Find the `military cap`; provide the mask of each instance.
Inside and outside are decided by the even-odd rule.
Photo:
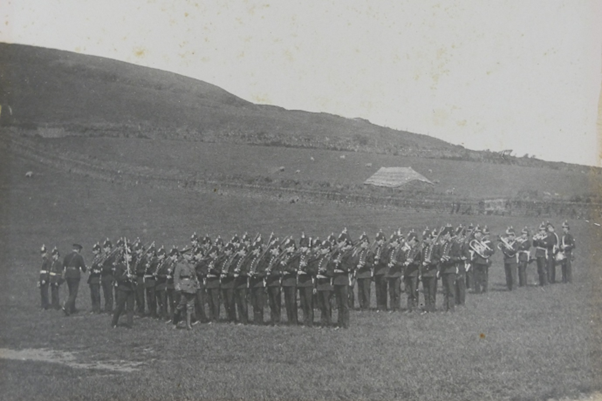
[[[233,252],[236,251],[236,247],[234,243],[230,242],[225,245],[224,250],[227,251]]]
[[[331,244],[335,244],[336,242],[336,238],[334,234],[335,233],[331,233],[328,237],[327,239]]]
[[[207,234],[203,237],[202,242],[202,244],[207,245],[212,244],[212,241],[209,235]]]
[[[386,236],[385,235],[382,231],[383,230],[379,230],[376,235],[375,238],[376,241],[382,240],[384,241],[386,240]]]
[[[506,230],[506,235],[515,235],[515,231],[513,227],[511,226],[509,226]]]
[[[294,239],[292,238],[288,238],[283,245],[283,248],[288,248],[292,247],[296,249],[296,245]]]
[[[117,242],[116,241],[116,246],[119,247],[124,245],[124,241],[123,238],[119,238]]]
[[[219,253],[219,249],[215,246],[213,246],[209,249],[208,254],[209,255],[214,254],[215,252],[215,254]]]
[[[258,234],[258,235],[253,242],[253,244],[259,245],[263,244],[263,240],[261,234]]]
[[[302,232],[302,234],[299,240],[299,247],[309,247],[309,239],[306,237],[304,232]]]
[[[422,234],[422,236],[423,240],[430,239],[432,236],[432,234],[429,228],[427,227],[426,227]]]
[[[331,247],[331,243],[327,241],[323,241],[321,244],[320,248],[323,249],[330,249]]]
[[[166,251],[164,247],[165,246],[161,246],[159,250],[157,252],[157,256],[164,256],[166,255]]]
[[[52,249],[51,254],[54,255],[58,255],[56,256],[60,255],[60,253],[57,247],[56,246]]]
[[[190,241],[192,242],[197,241],[197,243],[199,239],[197,234],[195,231],[191,236]]]
[[[547,221],[546,224],[546,228],[552,227],[553,229],[554,227],[554,226],[551,222]]]
[[[359,241],[362,242],[366,242],[370,243],[369,238],[365,232],[363,232],[360,236]]]
[[[103,247],[112,247],[112,243],[108,237],[104,242],[103,245]]]
[[[81,251],[83,248],[83,246],[81,244],[75,243],[71,246],[73,246],[73,249],[77,249]]]
[[[176,246],[174,245],[173,245],[169,252],[169,256],[171,256],[178,255],[180,252]]]
[[[309,242],[311,242],[311,247],[314,248],[320,248],[322,243],[322,241],[317,237]]]
[[[349,241],[349,236],[347,232],[347,228],[344,228],[342,232],[339,235],[337,239],[337,242],[345,242]]]
[[[527,234],[527,235],[529,234],[529,230],[528,227],[525,226],[521,231],[522,234]]]
[[[101,247],[99,243],[98,242],[93,245],[92,249],[93,253],[95,251],[100,251],[101,249]]]
[[[487,226],[485,225],[482,230],[482,234],[485,235],[490,235],[490,232]]]
[[[539,230],[546,230],[546,224],[547,223],[543,222],[539,225]]]
[[[454,231],[454,234],[457,235],[462,235],[464,233],[465,229],[461,223]]]
[[[570,228],[569,224],[567,220],[565,220],[562,224],[562,228],[565,228],[570,229]]]
[[[390,237],[390,242],[397,242],[401,239],[397,232],[396,231],[392,233]]]
[[[413,240],[417,240],[418,238],[416,233],[413,230],[409,232],[407,236],[407,241],[409,242]]]
[[[40,251],[42,254],[47,252],[47,249],[45,245],[43,244],[40,249]]]
[[[453,227],[452,229],[451,225],[446,225],[441,232],[440,236],[442,237],[448,234],[450,234],[450,236],[453,232]]]
[[[242,237],[241,240],[243,242],[249,242],[251,241],[250,237],[249,237],[247,232],[245,232]]]
[[[240,241],[240,239],[238,235],[236,233],[232,238],[230,242],[233,243],[239,243]]]

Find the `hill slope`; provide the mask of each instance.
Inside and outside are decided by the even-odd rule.
[[[180,137],[202,140],[221,141],[236,138],[248,143],[270,143],[290,146],[321,147],[375,151],[390,153],[453,157],[466,153],[465,149],[428,136],[399,131],[377,126],[360,119],[348,119],[328,114],[286,110],[277,107],[251,104],[211,84],[172,73],[134,65],[109,59],[23,45],[0,44],[0,101],[6,110],[9,105],[13,115],[3,112],[2,124],[33,128],[59,127],[73,133],[95,135],[127,136],[134,134],[151,137],[173,138],[175,134]]]

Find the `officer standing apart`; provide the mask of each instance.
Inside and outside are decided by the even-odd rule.
[[[87,269],[83,257],[80,253],[83,247],[79,244],[73,244],[73,251],[64,257],[63,264],[63,274],[68,286],[69,294],[68,298],[62,309],[66,316],[76,312],[75,304],[81,277],[81,273],[85,273]]]

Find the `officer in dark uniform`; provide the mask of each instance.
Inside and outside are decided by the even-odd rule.
[[[349,280],[349,274],[353,269],[353,248],[346,233],[341,233],[337,239],[338,243],[334,256],[331,260],[329,269],[333,271],[333,278],[332,282],[338,310],[337,328],[349,328],[349,304],[348,300]]]
[[[563,283],[572,283],[572,267],[573,251],[576,245],[575,240],[573,236],[570,232],[568,221],[564,221],[562,225],[563,230],[563,234],[561,239],[560,250],[563,254],[564,258],[561,260],[562,278]]]
[[[266,269],[266,285],[270,310],[270,324],[273,326],[279,324],[281,319],[281,315],[282,293],[280,283],[282,271],[281,266],[278,262],[279,261],[281,252],[279,246],[277,237],[269,246],[268,257],[268,263]]]
[[[94,256],[90,269],[90,273],[87,282],[89,286],[92,306],[92,310],[91,313],[100,313],[101,301],[100,289],[101,287],[101,274],[102,268],[101,261],[102,263],[101,247],[99,243],[93,245],[92,251]]]
[[[324,241],[320,246],[317,260],[315,261],[316,279],[316,288],[318,296],[321,313],[320,321],[322,327],[330,327],[332,324],[332,312],[330,300],[334,288],[332,284],[332,280],[334,273],[334,264],[330,263],[331,257],[331,246],[329,241]]]
[[[548,283],[553,284],[557,281],[555,279],[556,273],[556,255],[559,250],[559,240],[558,236],[555,232],[555,229],[552,223],[548,222],[547,225],[547,236],[545,240],[546,244],[547,254],[547,265]]]
[[[403,236],[396,232],[392,234],[390,239],[391,247],[391,252],[389,255],[387,279],[390,305],[390,311],[399,311],[401,306],[400,302],[401,284],[401,278],[403,274],[403,269],[405,261],[405,254],[400,244],[403,240]]]
[[[373,252],[369,249],[370,244],[368,236],[364,233],[359,237],[360,247],[356,253],[357,262],[356,269],[356,275],[358,290],[359,307],[361,311],[368,311],[370,308],[371,288],[371,284],[373,276],[373,267],[374,257]]]
[[[242,240],[233,263],[234,267],[234,301],[237,312],[237,322],[244,325],[248,324],[248,306],[247,302],[248,286],[248,263],[247,265],[248,257],[247,249],[248,237],[245,232]]]
[[[314,283],[315,272],[313,270],[312,257],[309,251],[310,240],[303,233],[299,241],[299,261],[297,273],[297,288],[299,292],[300,304],[303,314],[303,325],[306,327],[312,327],[314,318],[313,307],[313,294],[315,286]]]
[[[68,299],[62,309],[66,316],[76,312],[76,299],[81,278],[81,273],[85,273],[87,269],[83,258],[80,252],[83,247],[79,244],[73,244],[73,251],[64,257],[63,264],[63,274],[67,283],[69,291]]]
[[[261,237],[259,237],[255,242],[252,247],[249,265],[249,279],[250,297],[253,310],[253,323],[257,325],[264,325],[264,311],[266,299],[265,292],[265,286],[266,270],[270,256],[268,252],[263,252]]]
[[[220,272],[221,279],[220,282],[220,286],[222,294],[222,299],[225,308],[227,319],[229,323],[236,323],[236,313],[234,295],[234,260],[236,257],[236,247],[233,243],[229,243],[224,248],[223,253],[216,264]]]
[[[445,311],[453,311],[455,307],[455,288],[456,274],[458,269],[458,265],[462,260],[461,244],[452,235],[453,228],[448,224],[440,236],[442,243],[440,258],[439,273],[442,280],[443,294],[444,298],[443,305]]]
[[[146,251],[146,258],[147,262],[145,268],[143,279],[144,286],[146,294],[147,307],[151,318],[157,318],[157,308],[156,285],[156,273],[158,269],[159,261],[156,255],[156,251],[154,241]]]
[[[284,300],[287,317],[287,324],[295,326],[298,324],[297,307],[297,296],[296,292],[297,280],[297,272],[299,264],[300,255],[296,250],[294,239],[290,238],[283,244],[283,254],[280,263],[282,274],[281,285],[284,296]]]
[[[203,256],[203,248],[199,246],[191,249],[193,256],[192,261],[193,261],[199,287],[197,291],[195,303],[195,318],[197,322],[208,322],[207,316],[205,311],[206,297],[206,282],[208,270],[208,266],[209,258]]]
[[[51,263],[52,263],[48,255],[47,247],[43,244],[40,250],[42,259],[42,265],[40,271],[38,285],[40,289],[41,299],[41,307],[43,310],[47,310],[50,304],[49,301],[50,270]]]
[[[506,231],[506,237],[502,240],[498,246],[500,247],[504,258],[504,267],[507,287],[509,291],[516,290],[518,282],[518,277],[517,273],[518,269],[519,259],[518,253],[519,249],[519,244],[516,240],[516,234],[514,228],[508,227]]]
[[[164,320],[168,320],[169,316],[168,308],[167,287],[168,276],[170,275],[170,260],[168,260],[166,251],[163,246],[157,251],[157,261],[156,280],[155,291],[157,298],[159,313],[159,317]]]
[[[521,232],[521,236],[517,239],[518,245],[518,286],[523,287],[527,285],[527,266],[530,261],[530,255],[531,241],[529,238],[529,230],[525,226]]]
[[[194,265],[192,260],[194,256],[189,253],[184,254],[184,257],[180,252],[176,252],[176,259],[175,267],[173,275],[175,291],[180,293],[179,301],[174,311],[172,323],[174,328],[176,328],[183,312],[186,311],[186,327],[188,330],[192,329],[192,317],[195,313],[195,302],[199,285]]]
[[[136,306],[135,310],[137,315],[142,318],[145,314],[145,289],[144,277],[146,270],[148,261],[143,244],[142,244],[139,239],[134,244],[135,255],[134,272],[136,276],[136,289],[135,287],[136,295]]]
[[[405,255],[404,270],[404,277],[405,287],[407,294],[407,308],[410,313],[418,308],[418,281],[420,274],[420,269],[422,262],[422,252],[417,235],[413,230],[407,235],[407,243],[409,247]]]
[[[115,260],[115,256],[112,251],[112,244],[108,237],[104,242],[103,245],[101,277],[101,283],[104,300],[104,312],[109,313],[113,313],[114,289],[114,284],[113,269]]]
[[[491,262],[491,257],[495,252],[495,248],[489,238],[490,233],[486,225],[480,230],[475,230],[474,236],[479,245],[482,249],[478,250],[482,253],[480,254],[474,251],[472,263],[475,269],[475,293],[486,293],[488,289],[488,273]]]
[[[427,228],[423,233],[422,266],[420,274],[420,278],[422,284],[425,302],[425,313],[435,312],[436,308],[436,300],[437,284],[438,280],[437,276],[440,257],[440,247],[438,243],[438,231],[434,229],[431,233]]]
[[[130,244],[124,243],[124,253],[119,256],[115,264],[114,277],[116,284],[116,307],[114,311],[111,324],[113,328],[117,328],[119,319],[121,315],[125,310],[127,314],[127,319],[126,328],[132,328],[133,322],[135,299],[136,276],[131,265],[132,261],[132,250],[129,248]]]
[[[208,318],[209,323],[218,321],[220,314],[220,273],[218,262],[219,259],[218,254],[219,251],[217,246],[213,246],[207,251],[208,257],[207,274],[205,284],[205,288],[207,293],[208,309],[209,313]]]
[[[375,239],[376,243],[376,247],[374,251],[374,276],[377,311],[383,311],[387,310],[387,279],[386,279],[389,269],[388,265],[391,249],[389,245],[385,243],[386,238],[383,232],[379,231],[376,235]]]
[[[546,242],[547,236],[545,223],[542,223],[539,227],[539,231],[533,238],[533,245],[535,248],[535,254],[537,266],[538,275],[539,279],[539,285],[544,286],[548,284],[547,263],[548,258],[547,241]]]
[[[60,291],[60,285],[63,283],[62,270],[63,272],[62,263],[59,259],[60,257],[60,252],[55,246],[51,252],[52,258],[49,275],[50,288],[51,294],[51,304],[54,309],[58,310],[61,308],[60,305],[59,295]]]

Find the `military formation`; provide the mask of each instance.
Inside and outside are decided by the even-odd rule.
[[[354,242],[346,229],[323,240],[307,237],[303,232],[297,242],[291,235],[281,239],[271,235],[265,242],[261,236],[236,235],[227,242],[218,236],[214,241],[207,235],[201,238],[194,233],[188,246],[167,248],[121,238],[114,245],[109,238],[92,246],[94,257],[88,269],[81,254],[82,246],[74,243],[72,251],[61,260],[58,249],[41,248],[43,262],[39,279],[42,308],[62,309],[66,316],[76,312],[75,303],[82,274],[87,272],[93,313],[112,313],[111,327],[118,327],[120,317],[125,314],[127,327],[132,327],[134,315],[159,319],[190,330],[194,324],[224,321],[234,324],[279,324],[343,328],[349,328],[349,309],[355,307],[356,291],[360,311],[401,311],[402,292],[407,295],[406,312],[432,313],[437,310],[436,294],[439,280],[442,286],[443,298],[440,310],[453,311],[455,307],[464,305],[468,288],[477,293],[487,293],[492,254],[502,251],[507,288],[511,291],[527,285],[527,266],[536,261],[539,285],[544,286],[556,282],[556,267],[561,266],[562,283],[572,282],[572,264],[575,241],[566,220],[562,225],[563,233],[559,236],[550,222],[543,222],[532,236],[526,227],[518,233],[511,227],[493,241],[487,226],[446,226],[432,230],[425,228],[420,236],[413,230],[404,235],[399,229],[388,235],[379,230],[372,243],[365,232]],[[65,281],[68,287],[69,298],[61,305],[59,301],[59,288]],[[314,321],[314,308],[320,311],[319,324]],[[376,305],[371,305],[372,282],[374,286]],[[281,322],[283,303],[287,320]],[[337,322],[333,322],[333,309],[337,309]],[[418,298],[422,284],[423,304]],[[220,319],[222,305],[225,311],[225,319]],[[267,323],[264,313],[267,308],[269,312]],[[297,317],[300,308],[303,318]]]

